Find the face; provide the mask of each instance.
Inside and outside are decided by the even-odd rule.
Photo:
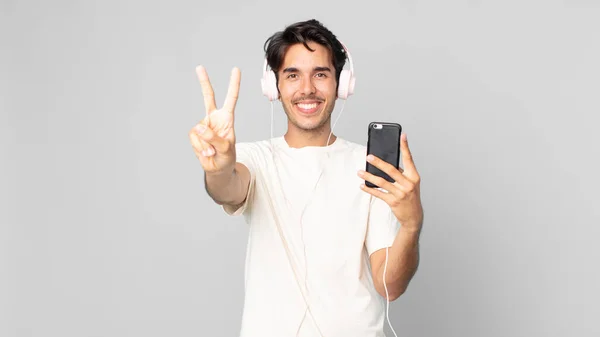
[[[278,86],[280,93],[280,99],[289,121],[289,127],[294,127],[306,131],[316,131],[327,127],[335,104],[336,94],[336,82],[335,69],[331,61],[330,53],[326,47],[310,41],[308,45],[315,51],[311,52],[301,43],[290,46],[286,54],[282,65],[278,73]]]

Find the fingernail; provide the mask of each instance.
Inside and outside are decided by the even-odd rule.
[[[204,133],[206,129],[206,127],[202,125],[197,125],[196,128],[196,132],[199,134]]]
[[[373,155],[368,155],[366,160],[370,162],[371,161],[375,158],[374,157]]]

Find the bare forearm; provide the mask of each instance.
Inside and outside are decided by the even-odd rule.
[[[229,204],[236,205],[243,202],[246,194],[247,186],[244,186],[244,172],[240,172],[238,165],[232,169],[218,174],[205,174],[205,188],[210,197],[218,204]]]
[[[388,261],[385,273],[386,286],[391,300],[396,299],[405,292],[419,265],[419,243],[420,229],[418,230],[402,226],[397,234],[393,243],[388,252]],[[384,267],[385,260],[379,269],[379,280],[383,280]]]

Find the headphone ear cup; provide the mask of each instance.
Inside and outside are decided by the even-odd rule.
[[[338,91],[338,98],[342,99],[346,99],[353,93],[354,87],[354,82],[350,71],[348,70],[342,70],[340,74],[339,80]]]
[[[265,96],[271,101],[277,100],[279,96],[279,92],[278,92],[276,83],[276,79],[275,75],[273,71],[266,71],[263,76],[261,80],[262,91]]]
[[[355,83],[356,79],[352,72],[350,76],[350,78],[348,92],[348,96],[353,95],[354,93]]]

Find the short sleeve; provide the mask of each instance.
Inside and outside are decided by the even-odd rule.
[[[400,227],[400,223],[396,218],[388,204],[376,197],[371,197],[365,244],[369,256],[373,253],[382,248],[391,247]]]
[[[235,206],[231,205],[222,205],[223,210],[229,215],[234,216],[242,215],[251,207],[254,194],[257,168],[253,159],[253,153],[252,144],[248,143],[236,143],[236,161],[246,166],[250,173],[250,181],[247,193],[243,203]]]

